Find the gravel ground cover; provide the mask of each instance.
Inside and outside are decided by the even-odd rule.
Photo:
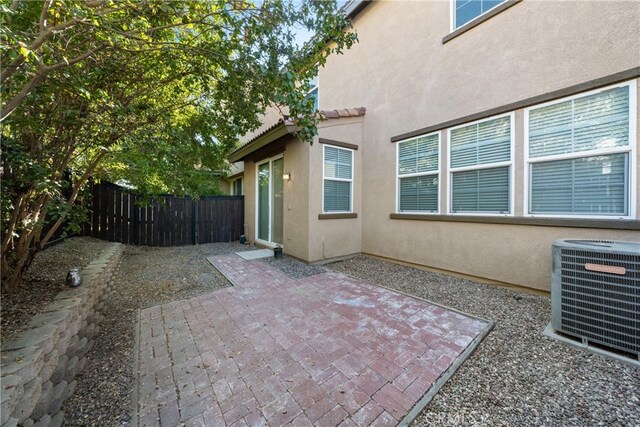
[[[207,256],[247,250],[251,247],[233,243],[217,243],[204,245],[166,248],[158,248],[127,246],[124,253],[120,272],[117,278],[117,290],[109,301],[105,319],[100,325],[100,333],[87,356],[87,364],[83,372],[77,377],[78,383],[75,393],[64,405],[66,426],[106,426],[129,425],[131,412],[131,393],[133,382],[133,366],[134,332],[137,322],[137,309],[204,294],[229,285],[228,281],[206,260]]]
[[[538,296],[391,263],[370,257],[357,257],[327,266],[352,276],[404,292],[496,322],[494,329],[471,356],[445,385],[412,424],[418,426],[452,426],[463,425],[520,426],[558,425],[567,426],[640,426],[640,370],[619,362],[585,352],[544,337],[541,333],[550,320],[550,298]]]
[[[261,261],[269,265],[274,268],[276,268],[283,272],[292,279],[301,279],[326,272],[326,268],[318,265],[309,265],[294,258],[285,255],[281,258],[277,259],[273,257],[258,259]]]
[[[75,237],[48,247],[36,255],[32,264],[23,277],[23,282],[17,290],[10,292],[2,293],[1,309],[0,313],[1,321],[1,342],[6,342],[48,304],[52,301],[59,292],[66,289],[65,280],[70,268],[83,268],[102,252],[109,243],[97,239],[86,237]]]
[[[400,290],[452,308],[495,321],[496,327],[417,418],[413,425],[509,425],[518,426],[541,425],[576,425],[631,426],[640,425],[640,370],[600,356],[587,353],[546,338],[540,334],[550,319],[550,301],[548,297],[533,295],[399,265],[368,257],[359,257],[325,266],[380,285]],[[118,291],[109,302],[109,308],[83,374],[79,375],[75,396],[65,403],[66,426],[106,426],[129,425],[130,420],[134,331],[138,309],[197,295],[230,285],[206,260],[206,256],[252,249],[249,245],[218,244],[171,248],[126,247],[118,280]],[[74,238],[39,253],[25,278],[32,286],[25,286],[16,293],[2,296],[2,341],[16,331],[64,288],[64,279],[69,268],[84,266],[100,253],[106,243],[92,238]],[[310,266],[287,256],[279,260],[270,258],[262,260],[294,278],[301,278],[324,272],[326,267]]]

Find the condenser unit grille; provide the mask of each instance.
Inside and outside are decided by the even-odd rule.
[[[559,330],[593,342],[627,352],[640,353],[640,255],[631,254],[605,253],[598,251],[561,248],[559,252],[560,293]],[[590,271],[589,266],[602,266],[615,272],[601,271]]]

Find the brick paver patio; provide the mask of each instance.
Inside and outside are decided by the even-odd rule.
[[[486,322],[334,272],[329,272],[300,280],[293,280],[262,262],[245,260],[234,254],[209,259],[235,286],[190,299],[141,310],[137,353],[139,370],[137,420],[139,426],[205,425],[210,426],[279,425],[310,426],[395,425],[406,417],[411,409],[472,342],[489,327]]]

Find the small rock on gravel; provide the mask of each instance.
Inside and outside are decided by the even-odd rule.
[[[251,248],[235,243],[216,243],[193,246],[159,248],[126,246],[121,267],[116,279],[116,290],[106,302],[105,319],[100,325],[100,332],[91,351],[87,352],[87,365],[77,378],[78,384],[74,395],[64,404],[65,426],[128,426],[131,421],[131,391],[134,386],[133,365],[134,337],[138,310],[144,308],[176,300],[190,298],[228,286],[229,282],[206,260],[207,256],[243,251]]]
[[[28,323],[30,319],[44,309],[47,304],[54,300],[56,295],[67,288],[65,281],[70,268],[83,268],[96,258],[109,243],[89,237],[74,237],[56,244],[50,245],[36,255],[30,267],[25,273],[21,285],[14,291],[2,293],[1,316],[1,341],[6,344],[13,335]]]

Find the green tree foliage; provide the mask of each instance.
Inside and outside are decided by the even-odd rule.
[[[210,190],[216,174],[225,169],[225,158],[240,135],[258,127],[260,114],[274,104],[288,107],[291,116],[298,120],[301,138],[310,142],[317,120],[311,100],[306,99],[306,84],[329,54],[350,47],[356,40],[355,34],[344,30],[349,24],[331,1],[306,1],[299,5],[289,0],[250,2],[245,1],[159,0],[0,0],[0,22],[2,154],[2,280],[4,288],[14,288],[39,248],[45,245],[66,219],[83,217],[79,202],[88,179],[125,179],[141,190],[151,193],[167,192],[196,196]],[[318,35],[299,50],[294,43],[294,30],[303,26]]]

